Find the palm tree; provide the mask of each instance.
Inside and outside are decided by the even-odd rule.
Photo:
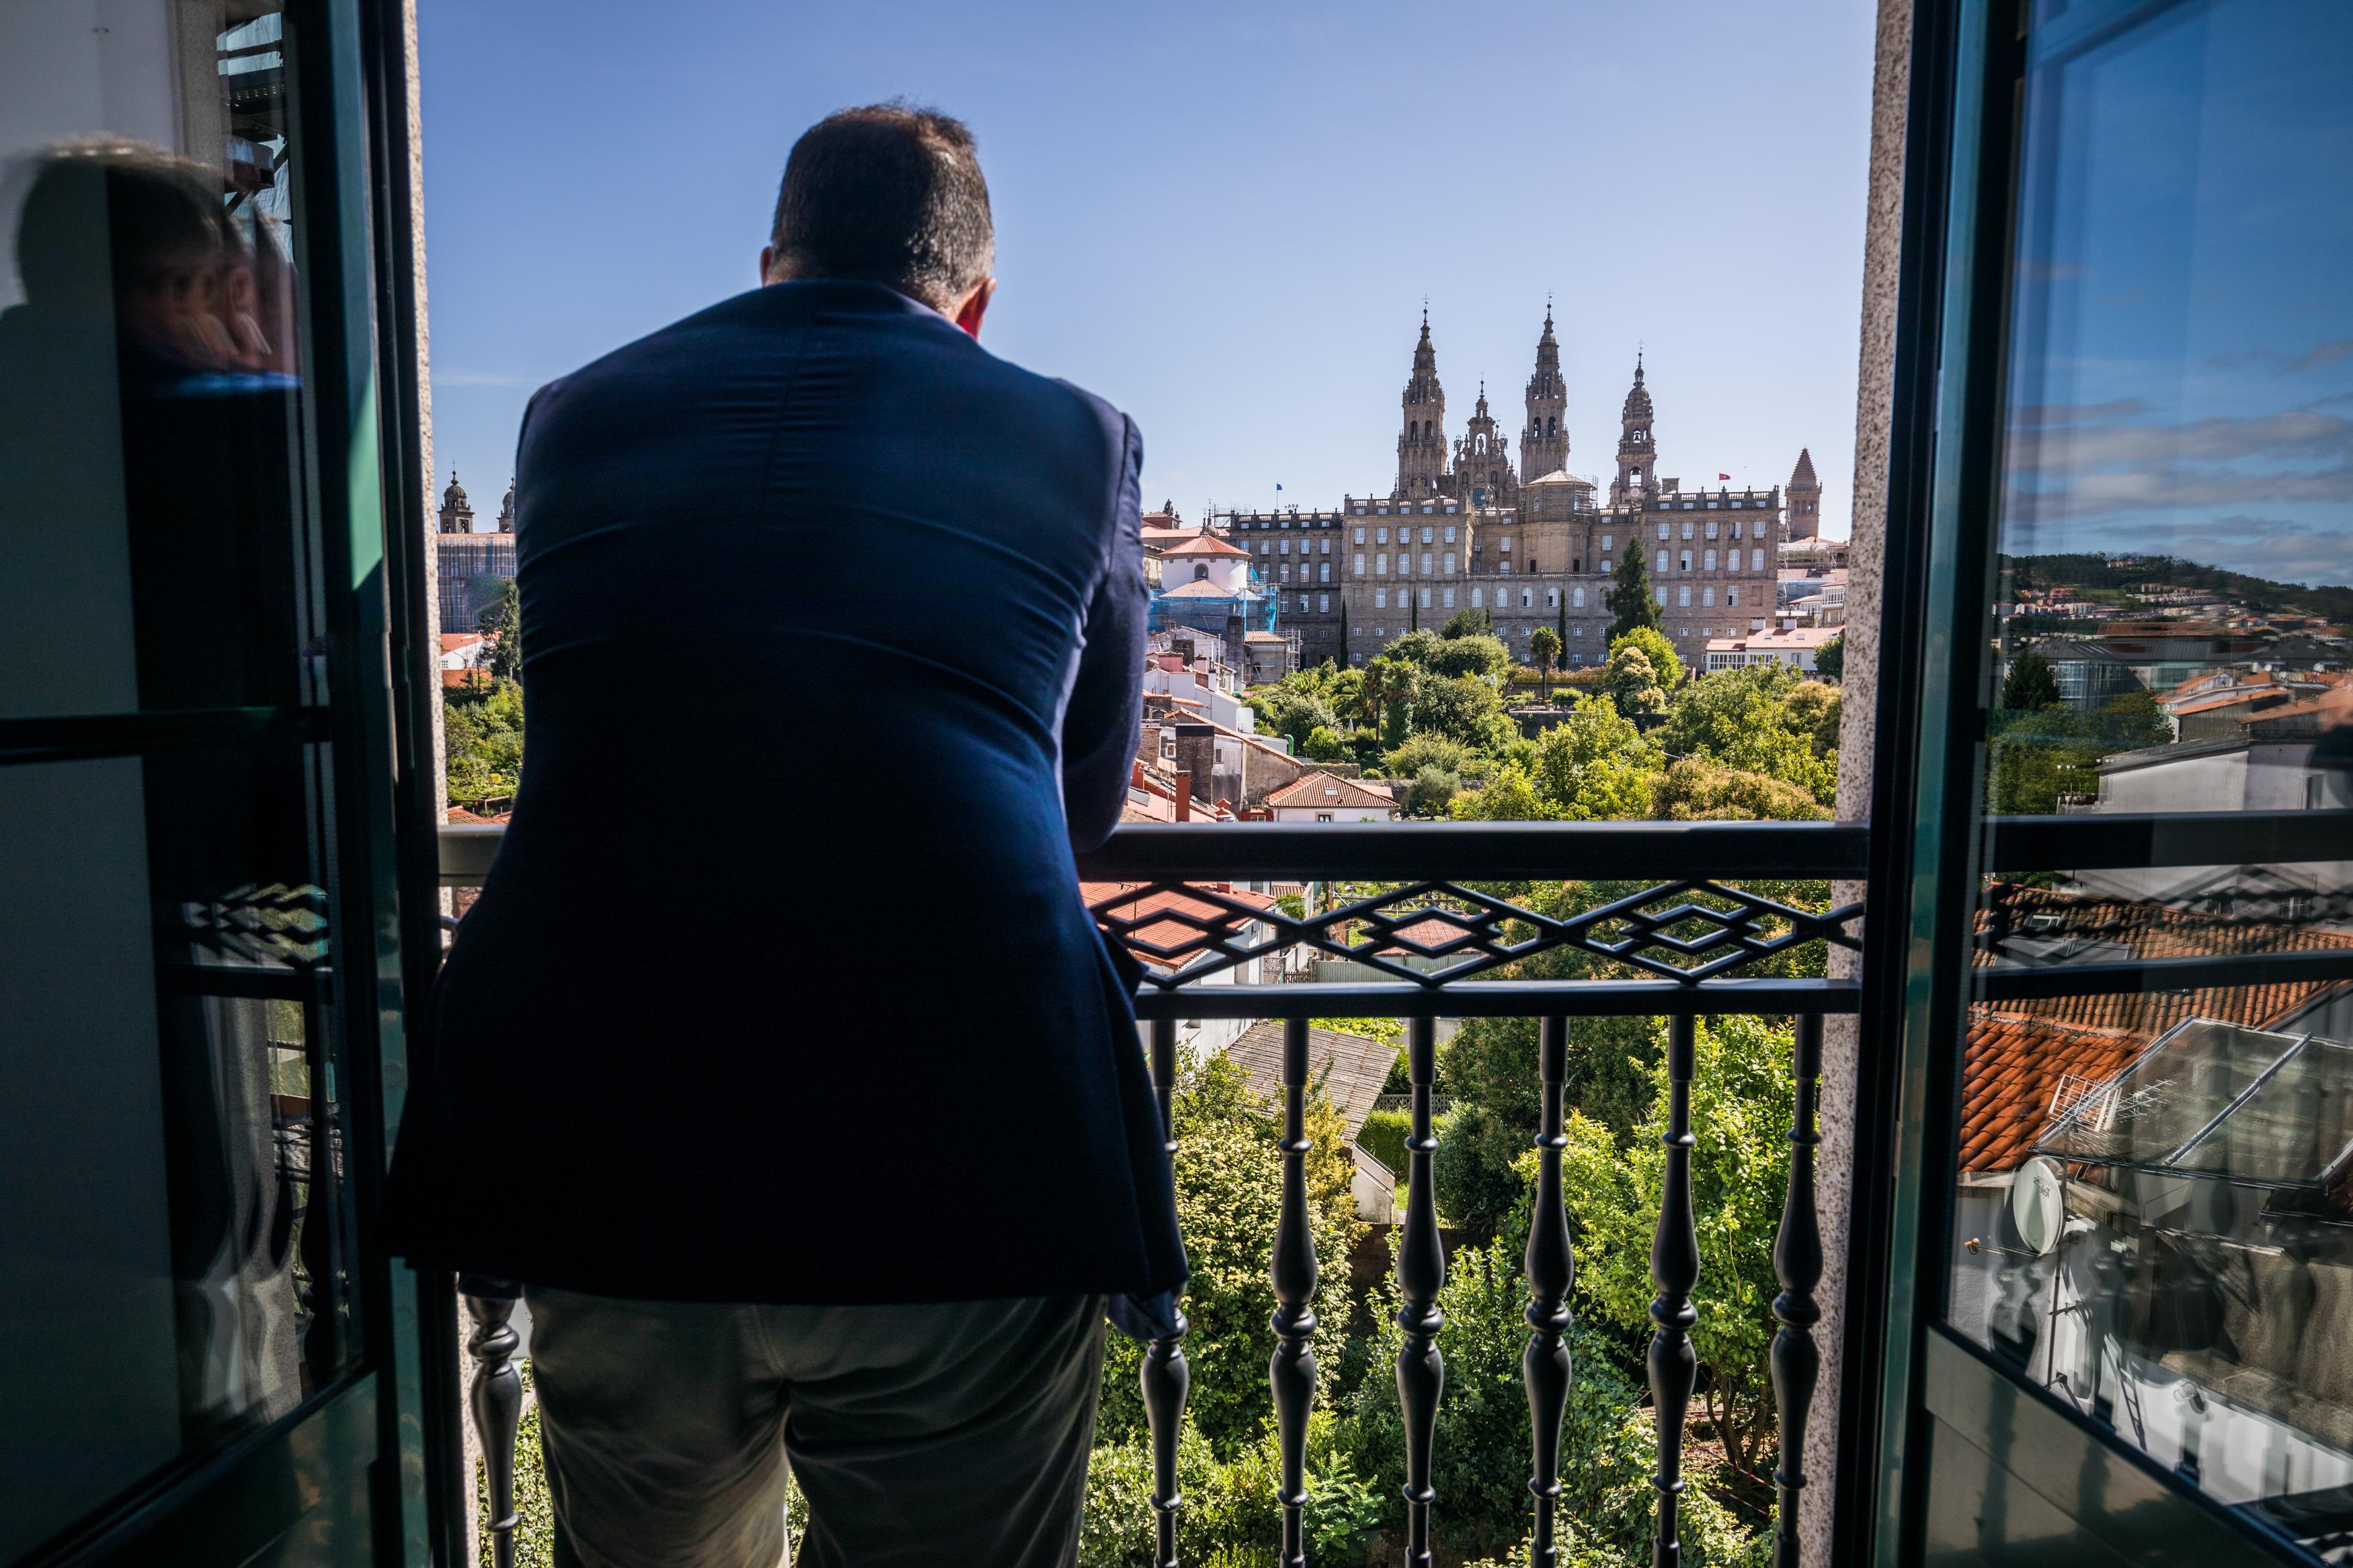
[[[1385,656],[1375,656],[1363,669],[1350,716],[1378,730],[1387,696],[1389,673],[1394,667],[1394,662]]]
[[[1530,655],[1546,675],[1545,700],[1548,705],[1553,698],[1549,677],[1563,651],[1560,638],[1553,628],[1538,626],[1529,636]]]
[[[1376,660],[1388,665],[1382,678],[1384,718],[1389,708],[1409,710],[1419,698],[1421,675],[1420,668],[1408,659]]]

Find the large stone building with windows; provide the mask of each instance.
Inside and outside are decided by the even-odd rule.
[[[503,499],[494,531],[476,531],[470,502],[454,470],[438,511],[438,584],[440,627],[444,633],[469,633],[476,630],[480,616],[497,598],[503,584],[516,576],[515,492],[512,482]]]
[[[1597,664],[1607,658],[1610,574],[1629,551],[1641,550],[1668,636],[1695,668],[1711,638],[1761,633],[1773,624],[1778,549],[1785,535],[1781,489],[1684,489],[1677,479],[1658,476],[1652,400],[1640,359],[1622,406],[1615,479],[1606,489],[1567,471],[1567,395],[1553,321],[1547,311],[1527,384],[1517,464],[1482,391],[1461,436],[1450,440],[1427,314],[1403,395],[1396,482],[1387,497],[1347,497],[1337,510],[1223,513],[1214,521],[1251,560],[1262,587],[1276,597],[1280,628],[1299,634],[1302,662],[1364,663],[1409,629],[1436,629],[1461,609],[1486,609],[1516,659],[1527,659],[1529,637],[1540,626],[1559,632],[1567,667]]]

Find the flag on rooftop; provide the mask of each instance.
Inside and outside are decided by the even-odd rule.
[[[1731,477],[1728,473],[1719,472],[1718,476],[1719,481],[1728,481]]]

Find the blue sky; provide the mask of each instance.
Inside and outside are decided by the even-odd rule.
[[[1426,295],[1455,437],[1482,382],[1514,441],[1548,291],[1563,342],[1576,472],[1608,475],[1637,344],[1645,350],[1664,474],[1778,484],[1807,445],[1825,482],[1828,532],[1847,531],[1873,15],[1867,0],[1683,0],[1478,9],[1377,4],[824,7],[722,0],[657,10],[596,0],[425,0],[420,7],[436,457],[464,477],[486,527],[510,469],[519,414],[533,386],[752,282],[783,160],[798,132],[833,108],[903,94],[965,118],[977,134],[998,226],[1000,291],[983,340],[996,353],[1095,389],[1135,415],[1146,439],[1145,492],[1196,518],[1203,503],[1328,505],[1392,482],[1398,403]]]
[[[2015,357],[2005,548],[2021,553],[2078,551],[2167,552],[2287,582],[2353,583],[2353,290],[2347,288],[2353,247],[2353,108],[2342,92],[2343,60],[2353,57],[2353,10],[2339,0],[2218,0],[2192,5],[2047,73],[2036,82],[2021,275],[2030,280]]]

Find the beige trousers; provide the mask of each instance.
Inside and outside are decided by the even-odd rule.
[[[1068,1568],[1074,1563],[1103,1344],[1104,1300],[1093,1296],[912,1305],[807,1307],[636,1301],[532,1288],[532,1362],[562,1568],[776,1568],[786,1560],[784,1513],[786,1458],[809,1508],[799,1568],[932,1568],[952,1563],[980,1568]]]

